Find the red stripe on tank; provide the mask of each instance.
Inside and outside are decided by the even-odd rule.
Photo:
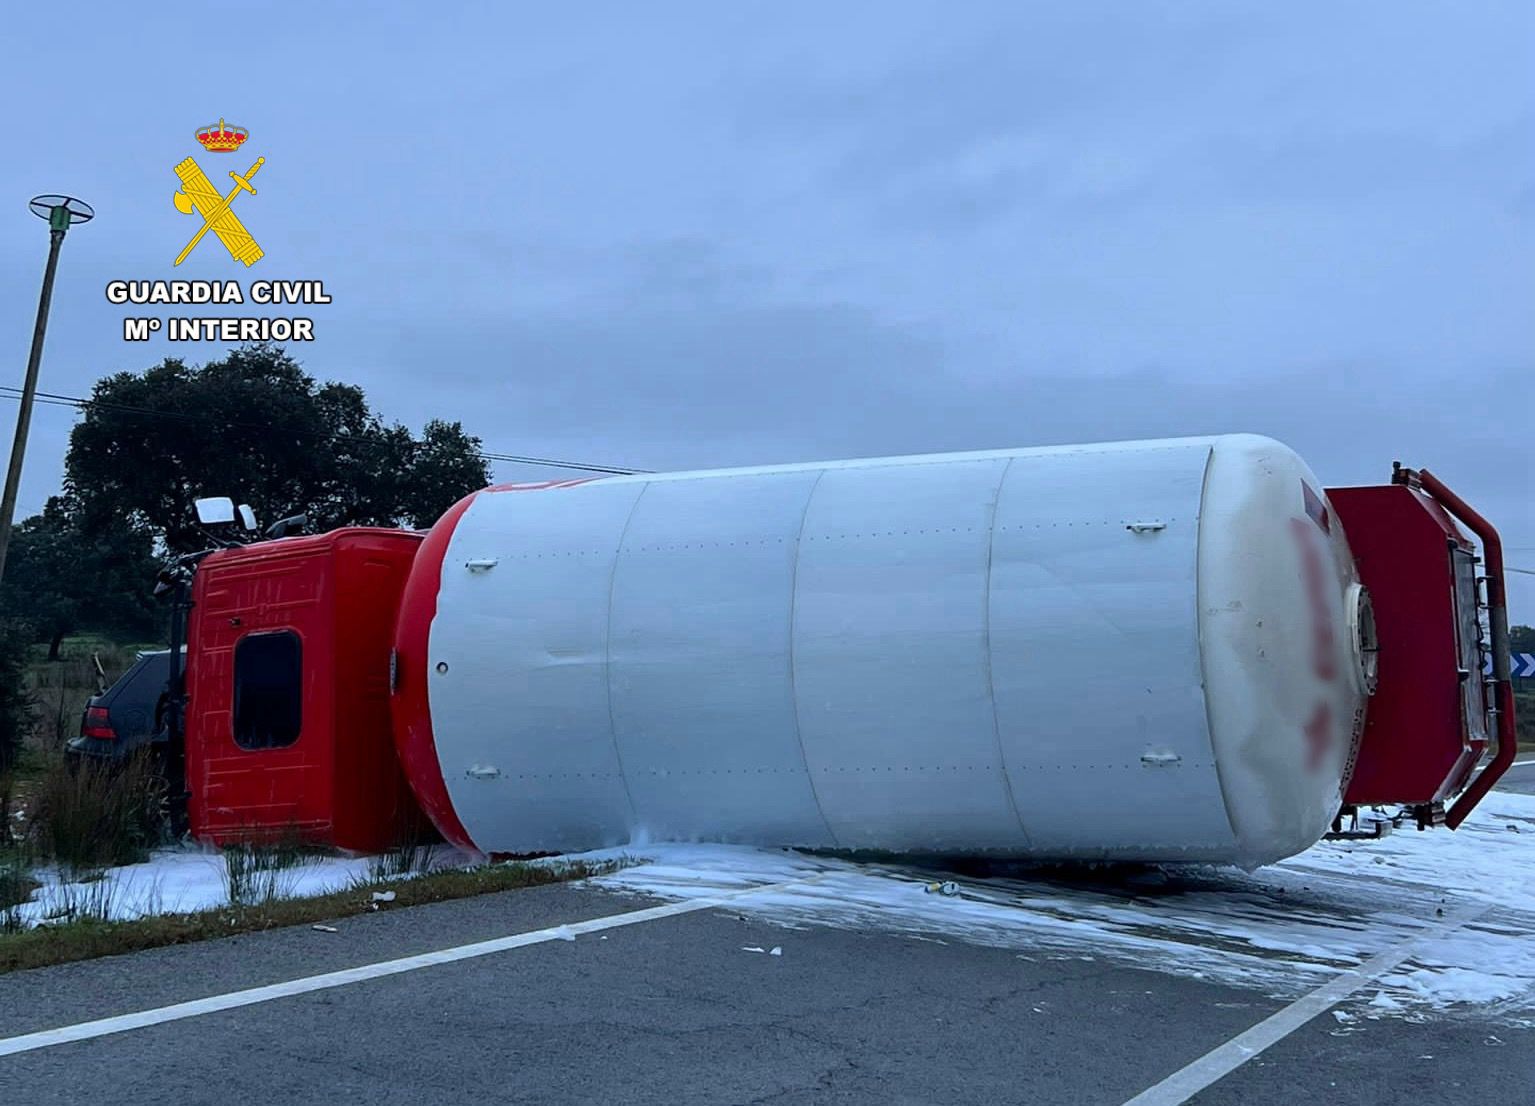
[[[517,491],[533,491],[576,486],[600,478],[594,477],[590,477],[530,483],[507,483],[490,486],[485,491],[495,493]]]

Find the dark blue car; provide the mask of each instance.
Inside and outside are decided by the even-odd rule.
[[[170,673],[170,650],[139,652],[137,659],[117,681],[104,691],[88,700],[82,717],[80,735],[66,742],[66,753],[72,757],[89,757],[115,761],[152,743],[166,741],[160,705]]]

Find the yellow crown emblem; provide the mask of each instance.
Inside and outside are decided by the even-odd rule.
[[[248,130],[242,127],[226,126],[222,117],[216,125],[206,125],[197,130],[196,138],[209,152],[230,152],[238,149],[248,137]]]

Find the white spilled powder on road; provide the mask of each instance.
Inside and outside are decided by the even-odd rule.
[[[230,903],[224,859],[220,852],[189,849],[158,850],[144,863],[107,868],[99,879],[71,880],[49,867],[34,873],[45,882],[18,911],[25,924],[34,924],[66,919],[76,910],[121,921],[157,914],[187,913],[217,908]],[[281,872],[283,897],[318,895],[339,890],[368,876],[368,858],[314,856],[301,866]]]
[[[40,868],[32,874],[42,883],[27,902],[16,907],[17,916],[25,926],[67,921],[79,914],[125,921],[154,915],[198,912],[228,906],[230,899],[224,856],[219,851],[188,847],[157,850],[143,863],[109,868],[87,879],[69,879],[55,868]],[[300,864],[273,874],[272,883],[280,898],[300,898],[331,893],[370,879],[374,862],[368,857],[316,855],[305,856]],[[459,866],[467,859],[455,849],[441,848],[428,860],[428,867]]]
[[[675,900],[820,875],[816,884],[741,898],[729,909],[792,927],[816,924],[976,942],[1050,958],[1104,960],[1293,997],[1399,943],[1450,911],[1484,903],[1488,910],[1470,924],[1431,942],[1359,999],[1361,1015],[1421,1017],[1432,1011],[1465,1009],[1535,1026],[1535,797],[1493,791],[1459,831],[1403,829],[1372,842],[1323,842],[1296,858],[1250,873],[1219,867],[1147,869],[1015,867],[983,876],[889,863],[870,864],[780,850],[705,844],[653,844],[580,856],[588,858],[631,854],[646,862],[594,881],[603,886]],[[936,893],[929,886],[953,880],[959,894]]]

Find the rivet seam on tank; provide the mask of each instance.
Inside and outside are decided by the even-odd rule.
[[[1151,521],[1138,521],[1126,523],[1125,528],[1130,531],[1138,534],[1161,531],[1166,528],[1166,522],[1153,520]]]
[[[480,558],[468,560],[465,565],[468,570],[472,572],[482,572],[487,571],[495,567],[499,562],[499,558]]]

